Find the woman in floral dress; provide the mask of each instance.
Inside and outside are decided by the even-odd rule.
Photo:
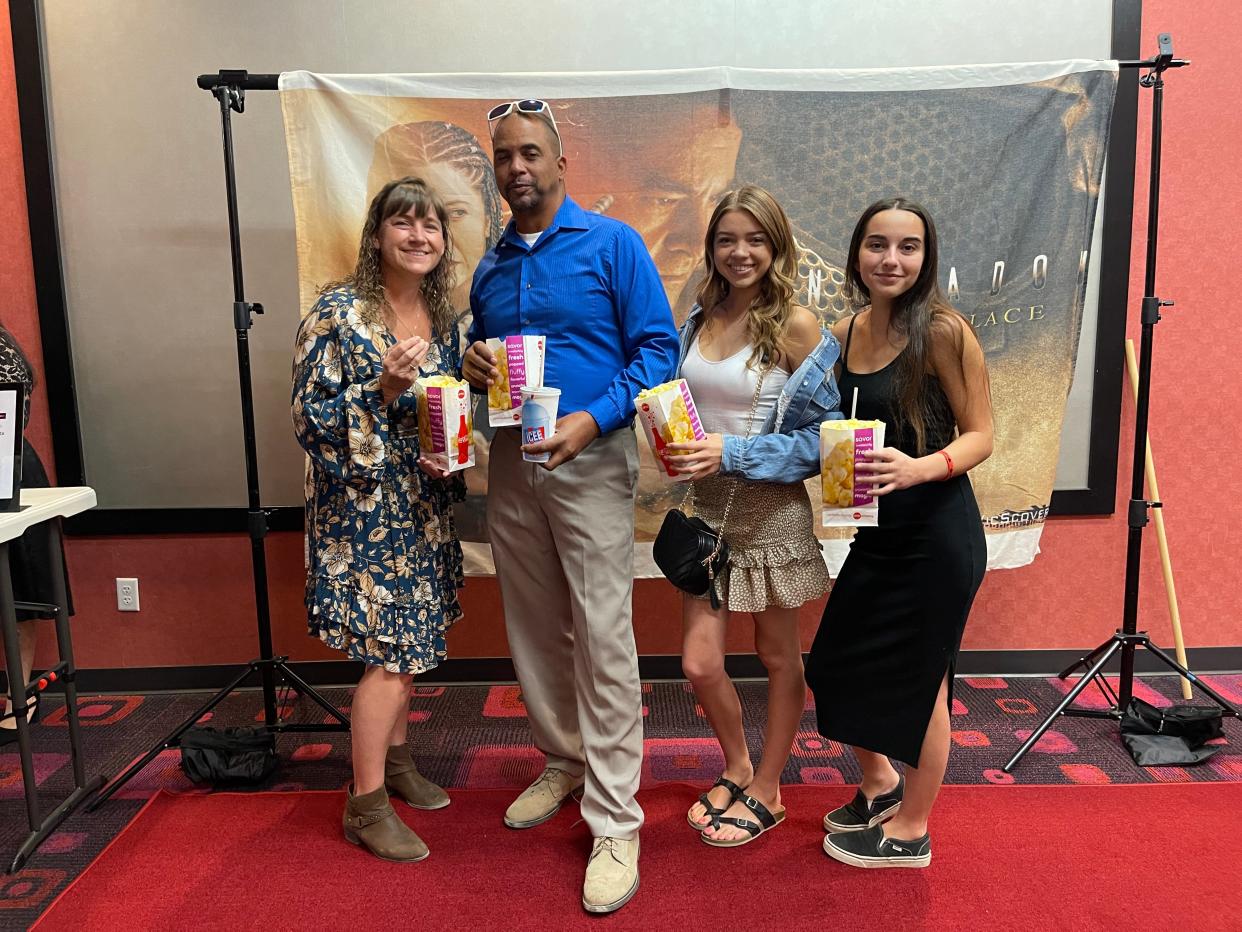
[[[412,676],[434,668],[446,656],[445,633],[462,615],[456,592],[462,583],[462,553],[453,527],[451,505],[465,495],[460,473],[448,477],[419,454],[414,381],[422,375],[459,374],[461,361],[450,299],[453,262],[447,212],[437,195],[420,180],[406,177],[388,184],[372,199],[363,228],[356,267],[347,279],[327,285],[299,328],[295,357],[292,414],[297,438],[309,455],[306,494],[309,633],[367,665],[355,693],[352,711],[353,782],[343,820],[345,838],[388,860],[417,861],[427,856],[427,846],[394,812],[387,797],[390,790],[418,810],[448,806],[447,793],[417,773],[407,745],[408,699]]]

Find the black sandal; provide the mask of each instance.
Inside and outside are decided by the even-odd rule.
[[[692,827],[701,832],[710,826],[718,829],[720,826],[719,817],[738,799],[744,795],[744,790],[732,781],[729,780],[722,775],[707,792],[700,794],[699,803],[704,806],[709,821],[706,825],[697,821],[687,811],[687,821]],[[724,806],[717,808],[710,801],[708,794],[715,787],[725,787],[729,792],[730,796]]]
[[[774,815],[761,801],[743,792],[739,798],[754,815],[758,819],[758,823],[746,818],[724,817],[713,819],[713,826],[718,830],[721,825],[727,825],[742,829],[748,833],[745,837],[727,840],[719,840],[702,833],[701,840],[710,845],[718,847],[733,847],[746,844],[784,820],[786,813],[784,807]]]

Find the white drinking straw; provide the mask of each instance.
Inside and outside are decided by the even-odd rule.
[[[856,412],[858,397],[858,388],[856,385],[853,389],[853,393],[850,417],[851,420],[854,420],[856,416]]]

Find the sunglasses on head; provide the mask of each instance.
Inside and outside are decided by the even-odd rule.
[[[487,114],[489,129],[494,138],[495,126],[496,122],[516,111],[541,117],[550,125],[558,141],[558,147],[561,147],[561,139],[551,107],[546,101],[535,99],[524,99],[501,104],[494,107]]]

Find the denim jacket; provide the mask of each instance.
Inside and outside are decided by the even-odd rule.
[[[783,483],[802,481],[820,470],[819,426],[822,421],[842,418],[839,393],[832,369],[840,354],[840,345],[828,330],[821,330],[821,341],[788,380],[775,406],[758,433],[747,438],[728,434],[723,436],[721,475],[736,475],[749,480]],[[680,347],[676,376],[680,379],[682,366],[701,321],[702,309],[696,304],[679,330]]]

